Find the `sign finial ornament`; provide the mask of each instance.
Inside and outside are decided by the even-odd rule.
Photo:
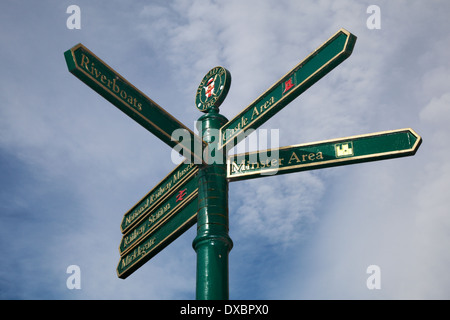
[[[229,71],[221,66],[217,66],[209,71],[202,80],[197,90],[195,101],[196,107],[201,111],[206,113],[213,109],[217,110],[224,100],[229,90],[231,82],[231,75]]]

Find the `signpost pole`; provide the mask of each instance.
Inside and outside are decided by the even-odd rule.
[[[207,152],[214,156],[207,159],[214,159],[213,163],[201,166],[198,175],[199,190],[198,199],[197,226],[197,236],[192,243],[197,255],[196,300],[229,300],[228,255],[233,245],[232,241],[228,234],[228,185],[226,174],[225,154],[217,149],[218,141],[214,134],[228,120],[217,112],[218,110],[214,108],[199,119],[199,130],[208,145]]]

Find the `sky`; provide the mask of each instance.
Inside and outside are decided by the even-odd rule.
[[[117,278],[116,268],[119,261],[120,225],[123,215],[175,167],[170,148],[67,71],[63,53],[80,42],[193,131],[200,113],[195,107],[195,93],[205,73],[220,64],[231,72],[232,85],[219,111],[230,120],[342,27],[358,37],[352,55],[259,128],[279,131],[279,147],[404,128],[413,128],[424,140],[415,156],[234,182],[229,183],[229,234],[235,245],[229,255],[229,287],[231,299],[307,300],[312,299],[450,299],[450,226],[450,161],[446,139],[450,137],[450,61],[447,54],[450,48],[450,2],[442,0],[348,1],[255,0],[95,1],[1,1],[0,8],[1,73],[0,82],[0,299],[195,299],[196,254],[191,244],[197,233],[194,226],[125,280]],[[80,7],[80,29],[68,29],[69,5]],[[69,265],[79,266],[80,289],[67,287]],[[369,288],[375,274],[378,288]],[[376,4],[379,13],[367,9]]]

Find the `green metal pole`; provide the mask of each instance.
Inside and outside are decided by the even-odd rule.
[[[200,167],[198,175],[199,188],[197,222],[197,235],[193,242],[193,247],[197,254],[196,300],[229,300],[228,254],[233,245],[228,233],[228,183],[226,177],[226,169],[225,154],[216,157],[214,162]],[[224,116],[220,115],[217,109],[213,109],[199,119],[200,123],[199,129],[213,156],[216,156],[218,141],[217,131],[227,120]]]

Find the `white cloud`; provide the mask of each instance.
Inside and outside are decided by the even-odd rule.
[[[236,298],[268,297],[279,298],[448,298],[449,281],[445,268],[448,264],[449,220],[447,216],[450,169],[445,160],[450,156],[447,146],[450,97],[448,88],[448,3],[443,1],[380,1],[382,30],[367,30],[367,5],[350,1],[178,1],[170,3],[160,1],[103,7],[81,1],[82,27],[80,32],[65,29],[66,8],[61,4],[58,10],[43,6],[36,13],[52,15],[35,28],[38,19],[19,6],[7,9],[24,15],[17,23],[11,18],[1,20],[11,32],[1,36],[9,44],[1,55],[6,67],[1,79],[0,142],[3,157],[19,161],[7,181],[27,181],[24,187],[2,185],[2,197],[8,197],[8,207],[31,219],[21,222],[21,238],[7,248],[8,258],[2,260],[5,270],[17,273],[20,284],[4,272],[0,276],[2,287],[19,288],[18,296],[37,297],[44,291],[47,296],[101,298],[191,298],[195,287],[195,253],[191,246],[195,227],[125,281],[117,279],[114,270],[118,261],[119,225],[122,214],[147,192],[173,168],[168,148],[67,72],[61,53],[81,41],[102,58],[145,92],[150,87],[151,99],[161,97],[169,112],[179,115],[184,124],[199,116],[193,105],[195,89],[206,71],[220,63],[231,71],[234,82],[221,110],[230,119],[341,27],[359,36],[352,56],[265,124],[264,128],[280,128],[280,146],[411,126],[425,139],[415,157],[367,164],[271,177],[230,184],[230,233],[236,245],[229,257],[235,275],[230,275]],[[82,273],[82,292],[68,292],[65,286],[66,266],[79,263]],[[382,291],[370,291],[365,287],[366,267],[376,263],[381,267]],[[2,229],[15,230],[9,219],[18,218],[2,214]],[[48,272],[47,281],[35,276],[33,270]],[[28,249],[35,253],[29,256],[14,251]],[[55,243],[53,247],[44,246],[49,239]],[[29,56],[31,39],[33,58]]]
[[[437,98],[433,97],[429,104],[422,110],[420,114],[420,118],[424,121],[438,129],[447,131],[447,125],[450,120],[450,91]]]
[[[232,183],[230,187],[232,191],[230,197],[233,219],[235,223],[232,228],[237,228],[236,234],[239,239],[257,238],[269,244],[283,247],[291,245],[296,240],[303,238],[317,218],[314,214],[317,202],[321,199],[324,192],[323,182],[314,175],[306,173],[301,175],[285,175],[281,177],[263,177],[256,181],[238,182]],[[239,205],[234,204],[236,200]]]

